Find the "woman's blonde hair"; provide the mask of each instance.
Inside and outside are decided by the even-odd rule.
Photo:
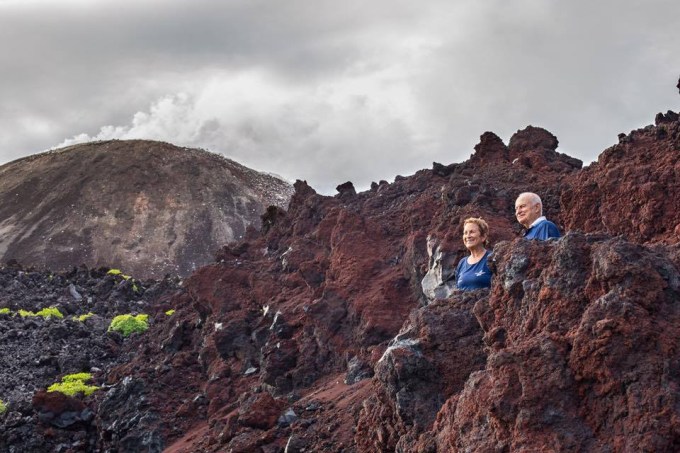
[[[476,218],[472,217],[464,220],[464,226],[469,223],[472,223],[478,226],[481,235],[486,237],[484,244],[486,248],[489,244],[489,227],[487,222],[481,218]]]

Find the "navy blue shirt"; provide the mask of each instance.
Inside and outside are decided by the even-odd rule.
[[[547,220],[544,220],[526,230],[524,237],[525,239],[529,239],[546,240],[550,238],[559,238],[561,235],[559,230],[555,224]]]
[[[490,288],[491,284],[491,272],[487,265],[487,260],[491,253],[490,251],[486,251],[481,260],[474,264],[470,265],[467,261],[467,257],[462,258],[458,264],[455,275],[456,279],[456,288],[464,290],[472,290],[484,288]]]

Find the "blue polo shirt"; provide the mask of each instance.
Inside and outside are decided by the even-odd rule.
[[[490,251],[486,251],[481,260],[474,264],[470,265],[467,261],[467,257],[462,258],[458,264],[455,275],[456,277],[456,288],[464,290],[472,290],[484,288],[490,288],[491,284],[491,272],[487,265],[487,260],[491,253]]]
[[[540,221],[533,225],[525,232],[524,237],[525,239],[529,239],[546,240],[550,238],[557,238],[561,237],[560,231],[555,224],[549,221],[543,217]]]

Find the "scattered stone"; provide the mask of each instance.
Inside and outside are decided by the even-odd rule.
[[[339,193],[338,196],[340,197],[351,196],[356,195],[356,191],[352,182],[349,181],[344,183],[337,186],[336,189]]]
[[[298,417],[292,408],[288,408],[279,418],[278,421],[278,425],[281,426],[288,426],[290,425],[298,419]]]
[[[350,385],[354,384],[362,380],[370,378],[373,376],[373,368],[366,362],[362,360],[359,356],[354,356],[349,362],[347,366],[347,371],[344,383]]]

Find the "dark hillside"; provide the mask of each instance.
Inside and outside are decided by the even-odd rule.
[[[270,204],[286,208],[293,187],[281,179],[255,171],[215,154],[200,150],[177,147],[166,143],[137,140],[100,142],[78,145],[21,159],[0,167],[0,262],[16,260],[25,265],[62,271],[83,264],[91,267],[108,266],[120,268],[140,278],[158,278],[167,273],[184,276],[210,261],[216,250],[224,244],[241,238],[249,225],[259,226],[259,217]]]
[[[0,268],[0,310],[0,347],[0,398],[10,409],[2,421],[3,427],[0,431],[0,452],[67,451],[68,446],[75,446],[81,451],[93,451],[96,444],[96,431],[91,427],[94,413],[80,401],[67,398],[45,400],[45,388],[59,381],[63,375],[86,372],[92,373],[95,385],[100,385],[105,372],[115,365],[126,363],[134,358],[134,346],[130,345],[142,339],[138,333],[126,339],[118,332],[107,330],[115,316],[129,314],[149,314],[149,324],[173,321],[165,312],[171,309],[170,298],[181,290],[177,280],[167,279],[159,281],[127,279],[119,274],[109,273],[107,268],[94,269],[76,268],[64,273],[40,272],[15,266]],[[52,310],[53,316],[40,316],[42,310]]]

